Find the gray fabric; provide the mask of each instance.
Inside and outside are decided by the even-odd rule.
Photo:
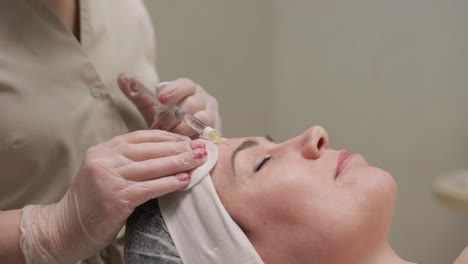
[[[132,215],[127,219],[124,259],[127,264],[143,264],[147,263],[158,264],[183,264],[171,238],[160,212],[157,200],[156,199],[148,202],[136,208]]]

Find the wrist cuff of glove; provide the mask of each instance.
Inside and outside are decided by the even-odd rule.
[[[22,209],[20,229],[21,234],[20,243],[20,247],[25,257],[26,263],[43,264],[75,263],[79,260],[63,259],[60,253],[62,250],[54,241],[59,242],[60,237],[54,237],[59,233],[57,223],[52,220],[53,211],[58,204],[45,205],[47,206],[37,205],[27,205]]]

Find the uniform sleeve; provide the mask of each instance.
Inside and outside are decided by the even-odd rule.
[[[151,200],[137,208],[127,221],[125,248],[124,256],[126,264],[144,264],[148,263],[159,264],[182,264],[180,257],[167,229],[158,206],[157,200]]]

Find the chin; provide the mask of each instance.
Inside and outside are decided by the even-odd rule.
[[[378,188],[381,188],[381,191],[392,193],[394,197],[395,196],[397,192],[397,185],[392,175],[388,172],[382,169],[375,167],[370,167],[373,173],[374,180]]]
[[[396,201],[397,186],[395,181],[391,174],[386,171],[376,167],[366,166],[354,171],[353,170],[353,175],[349,175],[349,180],[354,186],[352,191],[355,195],[355,196],[359,211],[369,213],[375,217],[380,218],[380,216],[386,219],[392,219],[394,209]]]
[[[360,228],[362,234],[367,234],[363,238],[363,240],[367,240],[370,244],[377,244],[387,240],[394,213],[396,202],[397,186],[392,175],[386,171],[375,167],[368,167],[366,170],[367,173],[371,173],[368,177],[366,182],[361,191],[368,192],[364,199],[360,201],[361,209],[365,217],[361,219]]]
[[[369,179],[367,187],[370,194],[373,198],[372,200],[371,198],[368,205],[372,211],[377,212],[384,226],[390,225],[394,210],[396,202],[397,190],[397,185],[392,175],[388,172],[379,168],[373,167],[369,167],[370,172],[372,173]]]

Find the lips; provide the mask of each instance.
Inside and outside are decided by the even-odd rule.
[[[341,151],[340,150],[338,157],[336,173],[335,178],[336,179],[341,173],[345,168],[349,162],[347,162],[350,156],[350,154],[345,150]]]

